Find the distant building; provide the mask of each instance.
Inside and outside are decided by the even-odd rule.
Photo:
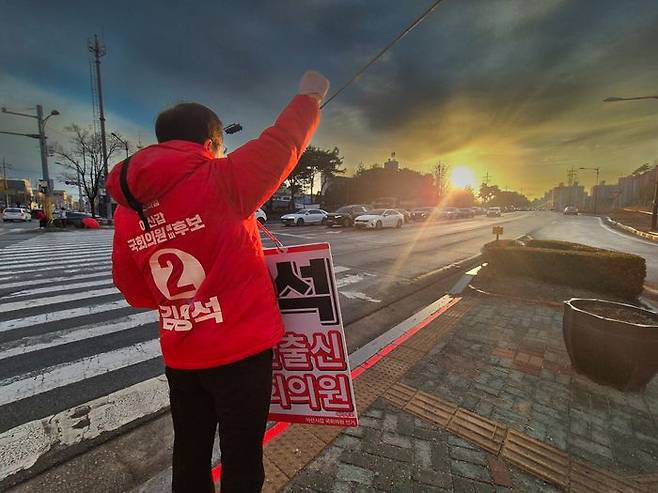
[[[544,196],[544,201],[548,209],[555,209],[559,211],[563,210],[566,206],[574,206],[580,209],[586,208],[587,200],[587,195],[583,186],[576,183],[572,185],[565,185],[562,183],[547,192]]]
[[[616,203],[621,192],[618,184],[606,184],[604,180],[601,184],[592,187],[590,197],[588,198],[586,208],[593,211],[595,207],[597,212],[601,212],[612,209],[616,207]]]
[[[32,188],[30,180],[26,179],[0,179],[0,206],[1,208],[13,206],[16,207],[31,207],[33,196]]]
[[[389,170],[398,171],[399,169],[399,163],[395,158],[395,152],[391,152],[391,156],[383,165],[384,169]]]
[[[69,210],[73,209],[73,197],[67,192],[63,190],[53,190],[53,203],[55,208],[58,209],[64,208]]]
[[[619,196],[616,201],[615,206],[620,208],[636,206],[648,206],[652,203],[656,184],[656,178],[657,168],[654,166],[644,171],[619,178],[618,183]]]

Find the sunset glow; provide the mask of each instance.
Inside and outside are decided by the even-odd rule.
[[[461,188],[470,187],[474,189],[477,187],[477,181],[476,177],[470,167],[464,166],[458,166],[453,168],[450,175],[450,181],[453,187]]]

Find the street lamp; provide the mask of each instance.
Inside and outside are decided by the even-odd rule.
[[[598,191],[599,182],[599,178],[600,168],[598,167],[581,167],[578,169],[583,170],[591,170],[596,171],[596,184],[594,190],[595,190],[594,195],[594,213],[596,216],[597,212],[597,206],[599,190]]]
[[[111,132],[111,136],[115,138],[116,140],[124,145],[126,153],[126,160],[129,156],[129,145],[128,141],[123,139],[116,134],[115,132]]]
[[[46,199],[49,200],[52,194],[52,188],[49,174],[47,158],[48,156],[46,143],[45,126],[47,122],[52,116],[56,116],[60,114],[57,110],[52,110],[44,119],[42,105],[36,105],[36,115],[9,111],[5,106],[0,109],[2,113],[31,118],[36,119],[38,124],[38,133],[36,134],[23,133],[4,131],[0,132],[4,134],[23,136],[38,139],[40,144],[41,159],[43,179],[47,184]]]
[[[654,192],[654,196],[652,212],[651,227],[654,231],[658,229],[658,164],[655,167],[656,180]],[[645,96],[625,98],[619,97],[609,97],[603,100],[603,102],[613,102],[626,101],[641,100],[654,99],[658,100],[658,95],[653,95],[651,96]]]

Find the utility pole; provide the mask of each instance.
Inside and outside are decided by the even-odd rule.
[[[128,140],[123,139],[118,135],[114,132],[111,132],[111,136],[124,146],[126,154],[126,159],[128,159],[129,155],[129,144]]]
[[[9,207],[8,182],[7,179],[6,169],[11,167],[11,165],[6,163],[4,156],[3,158],[3,163],[2,161],[3,170],[3,174],[5,202],[5,207]]]
[[[654,170],[656,173],[656,187],[653,192],[653,208],[651,211],[651,229],[654,231],[658,230],[658,164],[655,165]]]
[[[46,142],[47,138],[45,134],[45,126],[47,121],[50,117],[59,115],[58,110],[52,110],[48,116],[43,117],[43,108],[40,104],[36,106],[36,115],[10,111],[3,107],[1,108],[2,113],[10,114],[18,116],[33,118],[37,120],[38,126],[38,134],[32,134],[4,131],[0,133],[14,135],[22,136],[39,139],[43,180],[47,183],[45,194],[46,209],[45,210],[46,214],[51,214],[49,209],[52,199],[53,185],[49,177],[48,162],[48,154]]]
[[[574,187],[576,183],[577,172],[572,164],[572,167],[567,170],[568,183],[569,189],[569,206],[573,206],[573,195]]]
[[[106,55],[106,47],[98,41],[98,36],[94,34],[94,40],[88,43],[88,51],[93,54],[96,67],[96,77],[99,108],[99,116],[101,136],[101,142],[103,162],[103,183],[105,215],[108,220],[112,221],[112,210],[110,197],[106,189],[106,185],[108,174],[108,161],[105,128],[104,105],[103,101],[101,73],[100,68],[101,62],[100,58]]]

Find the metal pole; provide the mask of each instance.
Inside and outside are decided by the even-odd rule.
[[[599,172],[600,168],[596,167],[598,168],[595,168],[596,174],[596,185],[595,189],[594,206],[594,213],[596,216],[597,212],[597,207],[599,191],[598,185],[599,187]]]
[[[95,59],[97,82],[97,86],[99,105],[99,116],[101,135],[101,140],[103,163],[103,178],[104,200],[105,213],[108,220],[112,220],[112,209],[109,195],[107,192],[106,185],[108,173],[108,161],[106,139],[104,110],[101,75],[100,68],[100,57],[105,54],[105,50],[99,44],[97,35],[94,35],[94,41],[93,48],[90,50],[95,54]]]
[[[8,183],[6,173],[6,162],[4,156],[3,159],[3,171],[5,198],[5,207],[9,207],[9,206]]]
[[[651,212],[651,229],[655,232],[658,228],[658,163],[654,169],[656,173],[656,187],[653,192],[653,209]]]
[[[43,180],[45,180],[47,185],[46,192],[44,195],[44,211],[48,217],[50,215],[50,205],[52,200],[53,192],[49,176],[48,161],[45,130],[45,126],[43,116],[43,110],[42,105],[37,105],[36,108],[37,112],[37,116],[40,148]]]
[[[78,204],[78,211],[82,212],[84,209],[83,210],[82,188],[80,180],[80,172],[78,167],[76,166],[77,181],[79,197]]]

